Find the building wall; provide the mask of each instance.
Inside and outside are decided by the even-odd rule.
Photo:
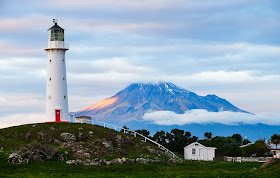
[[[192,146],[184,148],[184,158],[190,160],[198,160],[213,161],[213,160],[215,156],[215,148],[208,147],[204,147],[200,145],[197,146],[193,145]],[[196,149],[195,154],[192,154],[192,149]]]
[[[65,51],[67,50],[61,49],[52,49],[52,48],[46,50],[48,54],[47,67],[47,83],[46,104],[46,112],[47,120],[50,121],[55,121],[55,110],[60,110],[61,114],[60,113],[61,121],[69,121],[68,108],[67,82],[66,73],[66,68]],[[60,43],[62,42],[57,42]]]

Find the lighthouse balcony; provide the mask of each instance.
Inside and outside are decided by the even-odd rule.
[[[49,41],[48,44],[47,48],[46,49],[46,50],[51,49],[61,49],[68,50],[69,48],[69,44],[64,42],[65,41]]]

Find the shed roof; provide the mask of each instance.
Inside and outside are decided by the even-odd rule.
[[[77,118],[92,118],[88,116],[76,116],[78,117],[74,117]]]
[[[198,145],[204,148],[209,149],[207,148],[214,149],[218,149],[214,147],[207,147],[198,142],[194,142],[190,144],[184,147],[184,148],[188,148],[193,146]]]

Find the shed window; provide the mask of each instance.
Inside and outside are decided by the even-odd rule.
[[[64,80],[65,80],[64,76],[63,79]]]
[[[192,148],[192,155],[195,155],[196,153],[196,149],[194,148]]]
[[[51,99],[51,96],[49,96],[49,99]]]
[[[64,59],[62,59],[62,62],[64,62]]]
[[[51,81],[51,78],[49,78],[49,81]]]
[[[66,99],[66,96],[64,96],[64,99]]]
[[[51,58],[49,61],[50,62],[52,62]]]

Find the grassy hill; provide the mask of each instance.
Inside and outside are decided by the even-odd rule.
[[[280,162],[279,160],[261,169],[262,163],[240,163],[218,162],[197,162],[187,161],[177,164],[171,164],[162,162],[158,163],[141,164],[140,163],[104,166],[99,167],[91,166],[85,166],[67,165],[66,160],[62,161],[44,161],[39,163],[17,164],[12,164],[7,162],[9,153],[15,150],[19,151],[27,145],[40,144],[49,146],[58,150],[68,159],[79,158],[83,159],[83,154],[76,154],[79,148],[90,154],[90,159],[99,158],[111,159],[122,156],[131,158],[140,157],[160,157],[164,158],[166,156],[158,156],[157,154],[151,153],[150,148],[156,150],[158,148],[149,143],[142,142],[140,138],[134,138],[133,136],[95,125],[59,123],[51,123],[47,124],[26,125],[8,128],[0,130],[0,147],[4,147],[4,152],[0,152],[0,177],[13,177],[17,176],[22,177],[47,177],[68,176],[79,177],[83,176],[88,177],[155,177],[175,177],[173,176],[192,177],[279,177],[280,173]],[[61,133],[70,133],[76,136],[77,140],[72,142],[62,141]],[[257,168],[257,171],[252,171],[253,167]],[[124,151],[119,151],[121,149]]]
[[[69,159],[101,158],[106,158],[108,159],[118,157],[154,157],[159,155],[151,154],[151,150],[160,151],[159,148],[152,144],[147,142],[143,142],[140,138],[134,136],[96,125],[65,123],[46,123],[42,124],[35,124],[12,127],[0,130],[0,147],[3,147],[5,152],[10,152],[13,150],[21,150],[32,144],[40,144],[52,147],[62,152]],[[70,133],[77,139],[73,141],[63,139],[61,133]]]

